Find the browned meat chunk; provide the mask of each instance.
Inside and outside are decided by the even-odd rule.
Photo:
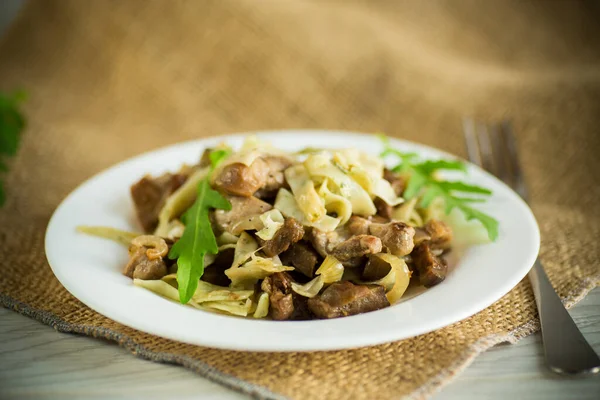
[[[292,291],[291,284],[293,281],[290,275],[284,272],[276,273],[264,279],[261,285],[261,289],[265,292],[269,294],[270,305],[269,310],[269,316],[275,320],[300,319],[306,319],[310,318],[310,312],[307,305],[306,299]]]
[[[297,271],[310,278],[314,277],[315,268],[318,262],[318,255],[309,245],[301,242],[299,242],[292,245],[289,250],[283,252],[280,256],[281,260],[284,265],[293,266]]]
[[[420,284],[426,287],[431,287],[441,282],[445,279],[447,272],[447,265],[444,260],[434,255],[430,247],[427,243],[422,243],[414,249],[411,255],[415,267],[419,275]]]
[[[415,228],[415,235],[413,239],[415,247],[416,246],[420,244],[431,240],[431,236],[427,233],[423,227],[419,227]]]
[[[137,217],[145,232],[152,232],[156,227],[158,223],[158,215],[168,197],[184,183],[187,178],[185,174],[174,174],[166,173],[159,177],[155,178],[149,176],[145,176],[131,187],[131,195],[136,211]]]
[[[293,164],[292,160],[286,157],[273,155],[263,157],[264,162],[267,164],[268,170],[265,183],[256,193],[255,196],[266,199],[274,198],[279,190],[280,189],[288,186],[284,175],[284,171]]]
[[[225,196],[228,199],[232,206],[231,210],[216,210],[211,213],[213,229],[217,235],[225,231],[237,235],[244,230],[255,229],[257,223],[255,219],[263,213],[272,209],[271,205],[255,197]]]
[[[252,196],[255,192],[266,184],[267,177],[269,170],[267,163],[259,157],[250,166],[240,163],[235,163],[226,165],[216,178],[214,182],[214,186],[224,192],[232,195],[248,197]]]
[[[390,271],[392,267],[388,262],[382,259],[379,255],[375,254],[376,255],[370,255],[367,263],[365,266],[362,276],[364,280],[369,281],[375,281],[381,279],[387,275]]]
[[[269,294],[270,305],[269,310],[270,317],[275,320],[285,320],[290,318],[294,311],[293,298],[291,286],[291,277],[284,273],[276,273],[264,279],[261,285],[261,289],[265,292]]]
[[[353,215],[348,221],[346,226],[352,235],[360,235],[369,234],[369,227],[372,222],[368,220],[359,216]]]
[[[389,249],[391,253],[397,256],[403,256],[409,254],[414,248],[413,238],[415,234],[415,229],[401,222],[391,222],[386,224],[371,224],[369,229],[371,234],[381,239],[382,244]]]
[[[441,221],[432,219],[425,224],[423,228],[430,238],[429,243],[431,248],[436,249],[445,249],[449,248],[452,240],[452,231],[450,227],[445,223]]]
[[[130,258],[123,271],[123,274],[133,279],[152,280],[157,280],[167,275],[168,271],[165,261],[161,258],[149,259],[147,253],[148,248],[144,247],[138,247],[132,246],[130,249]]]
[[[392,222],[382,223],[356,216],[352,216],[348,222],[347,229],[354,235],[369,234],[377,237],[381,239],[383,245],[389,249],[394,255],[402,256],[410,253],[414,247],[413,242],[413,238],[415,234],[415,229],[401,222]]]
[[[369,235],[356,235],[358,236],[353,236],[337,245],[331,250],[331,254],[339,260],[345,267],[356,267],[364,264],[363,260],[364,256],[381,252],[382,248],[382,241],[377,237]]]
[[[211,148],[206,148],[202,154],[200,161],[198,165],[201,168],[207,167],[211,165],[210,154],[211,153],[213,149]]]
[[[405,179],[398,174],[388,169],[385,168],[383,178],[388,181],[389,181],[397,196],[401,196],[405,189],[406,183]]]
[[[304,235],[303,225],[293,218],[286,218],[284,224],[277,231],[271,240],[264,241],[258,238],[259,241],[263,247],[263,252],[269,257],[275,256],[285,251],[293,244],[301,240]]]
[[[307,235],[314,249],[324,258],[328,255],[337,244],[342,242],[344,238],[341,238],[337,232],[324,232],[319,230],[315,228],[311,228],[308,235]]]
[[[228,286],[231,282],[229,278],[225,275],[224,271],[232,266],[234,255],[234,249],[227,249],[218,253],[214,262],[205,268],[201,280],[220,286]]]
[[[377,210],[377,215],[378,215],[386,219],[386,220],[390,220],[392,218],[392,214],[394,209],[394,207],[386,203],[385,201],[378,197],[377,196],[374,200],[374,204]]]
[[[319,295],[308,300],[308,307],[318,318],[334,318],[358,314],[376,310],[389,306],[390,304],[385,294],[385,290],[382,286],[374,285],[356,285],[348,281],[343,281],[332,284]]]

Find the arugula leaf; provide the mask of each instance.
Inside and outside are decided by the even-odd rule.
[[[209,157],[211,164],[211,168],[213,169],[215,168],[230,155],[232,151],[229,149],[217,149],[215,150],[214,150],[209,153]]]
[[[217,242],[210,223],[209,212],[211,208],[230,210],[232,205],[220,194],[211,188],[208,179],[204,179],[198,184],[197,198],[192,207],[183,214],[187,223],[182,237],[174,244],[169,253],[169,259],[177,259],[177,279],[179,290],[180,302],[185,305],[191,298],[198,286],[198,282],[204,271],[204,256],[208,253],[217,255],[218,249]]]
[[[434,199],[441,197],[444,201],[446,214],[448,214],[455,208],[459,209],[465,216],[467,220],[477,220],[486,228],[490,240],[495,241],[498,235],[498,221],[492,217],[471,207],[469,203],[482,202],[486,200],[481,198],[459,197],[454,193],[472,193],[482,195],[489,195],[493,193],[488,189],[458,181],[443,181],[435,178],[435,172],[442,170],[449,170],[466,172],[466,166],[458,160],[442,160],[415,162],[417,156],[413,153],[404,153],[391,147],[389,140],[386,136],[380,136],[384,144],[384,150],[381,154],[382,157],[393,155],[401,162],[392,169],[396,172],[405,173],[410,176],[404,195],[407,200],[421,195],[419,206],[428,207]]]
[[[177,259],[177,279],[179,290],[180,303],[185,304],[190,300],[198,286],[198,282],[204,271],[204,258],[206,254],[218,254],[218,248],[216,240],[210,221],[209,211],[214,208],[226,210],[231,210],[231,205],[227,199],[210,187],[209,178],[210,172],[206,178],[199,182],[197,190],[197,197],[194,204],[180,217],[185,226],[182,237],[174,244],[168,255],[170,259]],[[213,151],[208,155],[211,162],[211,171],[231,153],[231,149],[218,149]]]
[[[461,162],[457,160],[428,160],[419,164],[419,169],[424,173],[430,175],[437,170],[455,170],[463,172],[466,172],[466,166]]]
[[[15,156],[20,142],[20,135],[25,126],[25,121],[18,107],[21,102],[25,100],[25,92],[15,92],[11,94],[4,94],[0,93],[0,157],[5,156]],[[0,206],[4,205],[5,199],[4,185],[0,180]],[[7,168],[0,158],[0,172],[6,172]]]

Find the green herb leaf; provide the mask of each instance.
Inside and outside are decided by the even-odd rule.
[[[14,156],[19,146],[21,133],[25,126],[25,121],[18,107],[21,102],[25,100],[25,93],[21,91],[10,94],[4,94],[0,93],[0,157],[5,156]],[[0,207],[4,204],[5,198],[5,194],[2,182],[0,180]],[[6,172],[7,168],[0,158],[0,172]]]
[[[181,238],[174,244],[169,253],[169,259],[177,259],[178,270],[177,279],[179,290],[180,302],[186,304],[191,298],[198,286],[198,282],[204,271],[204,256],[208,253],[217,255],[218,249],[216,239],[211,226],[209,215],[210,209],[215,208],[227,210],[232,209],[229,201],[216,191],[211,188],[207,178],[199,182],[196,202],[183,214],[187,224]]]
[[[414,166],[418,168],[425,174],[430,175],[434,172],[440,170],[455,170],[463,172],[466,172],[466,166],[462,162],[455,160],[428,160]]]
[[[215,168],[230,155],[232,151],[229,149],[217,149],[210,152],[209,157],[211,163],[211,167],[214,169]]]
[[[380,136],[384,145],[382,156],[394,155],[401,162],[391,170],[409,174],[408,184],[403,195],[407,200],[421,195],[420,207],[428,207],[434,199],[442,197],[445,204],[445,211],[448,215],[454,208],[458,208],[465,216],[466,220],[477,220],[486,228],[489,238],[493,241],[497,240],[499,223],[496,219],[468,205],[469,203],[482,202],[486,200],[481,198],[458,197],[453,192],[470,193],[485,195],[493,193],[488,189],[458,181],[448,181],[438,180],[433,173],[440,170],[452,170],[466,172],[466,167],[462,162],[453,160],[446,160],[426,161],[419,163],[414,162],[417,157],[414,153],[403,153],[390,147],[389,139],[384,136]]]
[[[476,193],[486,195],[493,194],[490,190],[479,186],[466,184],[467,183],[456,181],[440,181],[439,185],[447,191],[457,191],[469,193]]]

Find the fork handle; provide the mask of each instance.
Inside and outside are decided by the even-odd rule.
[[[538,258],[529,274],[529,278],[532,285],[540,318],[542,337],[546,360],[550,368],[555,372],[562,374],[600,373],[600,359],[578,329],[553,288],[544,270],[542,263]]]

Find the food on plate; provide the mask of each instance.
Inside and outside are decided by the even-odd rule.
[[[336,318],[382,309],[398,301],[410,285],[435,286],[445,279],[448,269],[445,256],[451,249],[455,233],[442,217],[457,208],[468,219],[478,220],[485,228],[491,241],[498,236],[498,224],[496,220],[471,206],[492,192],[481,187],[442,178],[444,171],[465,171],[465,166],[457,160],[419,160],[417,155],[392,149],[385,137],[382,155],[367,154],[357,149],[307,149],[296,152],[284,152],[250,135],[236,151],[225,144],[204,151],[197,164],[183,166],[175,172],[143,177],[131,186],[131,195],[142,234],[103,227],[79,227],[82,232],[116,240],[128,246],[129,259],[122,271],[133,283],[165,297],[200,309],[237,316],[278,320],[296,320]],[[393,158],[398,162],[394,167],[385,162]]]

